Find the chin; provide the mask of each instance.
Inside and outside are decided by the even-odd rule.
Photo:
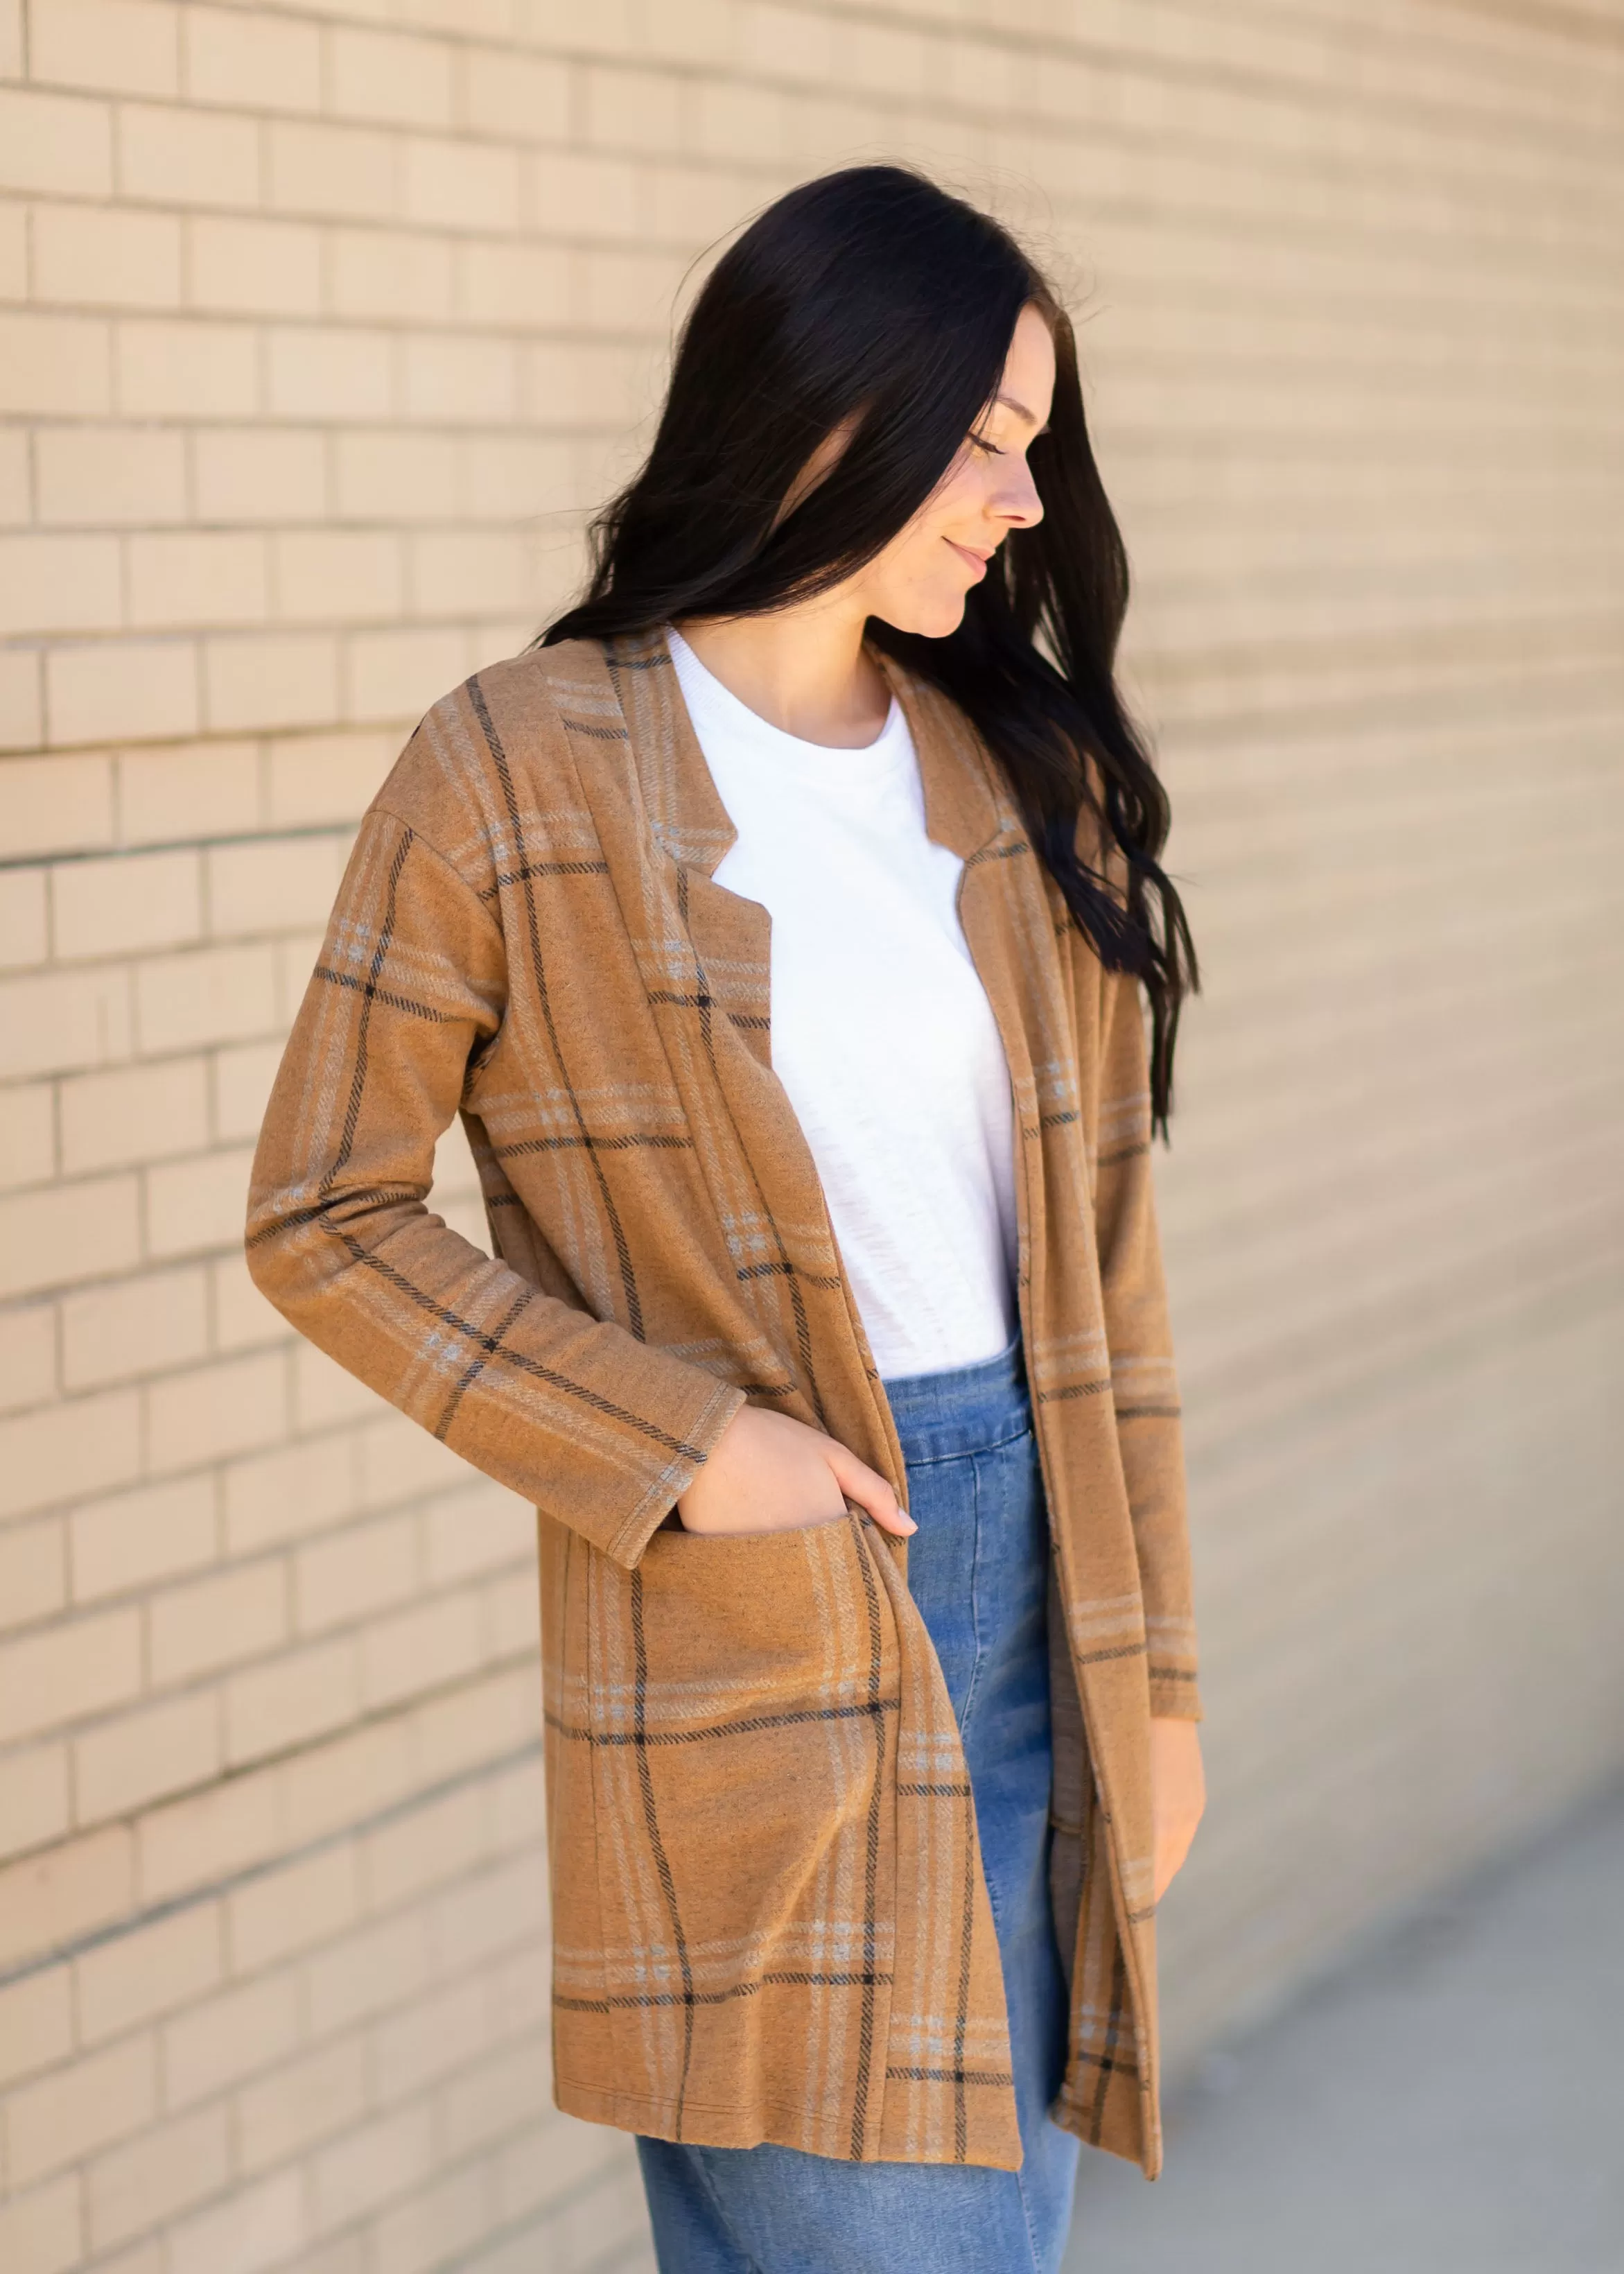
[[[895,629],[925,638],[944,638],[956,631],[963,621],[967,594],[957,589],[950,592],[927,595],[916,593],[894,607],[877,608],[875,613]]]

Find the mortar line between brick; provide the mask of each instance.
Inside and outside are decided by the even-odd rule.
[[[88,1931],[8,1969],[0,1970],[0,1991],[203,1904],[212,1902],[292,1866],[396,1823],[460,1791],[539,1758],[541,1744],[539,1737],[418,1790],[407,1797],[312,1840],[278,1851],[277,1855],[145,1908],[118,1921]]]
[[[358,815],[355,820],[292,825],[279,829],[252,829],[214,836],[75,848],[11,856],[0,856],[0,873],[14,870],[51,868],[75,862],[124,858],[132,859],[181,851],[207,852],[217,847],[246,845],[257,846],[290,841],[335,838],[354,831],[360,820]]]

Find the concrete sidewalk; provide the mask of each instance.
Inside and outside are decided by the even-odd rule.
[[[1624,2274],[1624,1796],[1613,1795],[1530,1856],[1430,1906],[1274,2020],[1207,2060],[1198,2080],[1169,2100],[1167,2170],[1153,2186],[1117,2160],[1086,2150],[1067,2274]]]

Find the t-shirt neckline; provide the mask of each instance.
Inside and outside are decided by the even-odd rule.
[[[733,737],[771,756],[776,762],[810,771],[825,784],[834,777],[855,786],[876,786],[907,768],[913,756],[906,715],[893,689],[885,721],[873,742],[858,747],[822,745],[792,734],[755,712],[711,673],[673,624],[664,627],[667,647],[691,710],[695,695],[712,721]]]

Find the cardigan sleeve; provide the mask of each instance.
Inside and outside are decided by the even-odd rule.
[[[718,1377],[538,1287],[464,1240],[427,1207],[436,1141],[459,1110],[470,1067],[498,1032],[507,1003],[506,956],[500,924],[474,885],[409,822],[376,803],[365,817],[269,1100],[252,1171],[245,1246],[254,1284],[301,1334],[464,1458],[629,1566],[697,1470],[745,1397]]]
[[[1159,1716],[1200,1719],[1178,1385],[1173,1352],[1152,1173],[1148,1055],[1139,984],[1132,974],[1107,972],[1085,950],[1079,961],[1096,973],[1101,988],[1094,1217],[1118,1442],[1133,1525],[1147,1625],[1152,1711]]]

